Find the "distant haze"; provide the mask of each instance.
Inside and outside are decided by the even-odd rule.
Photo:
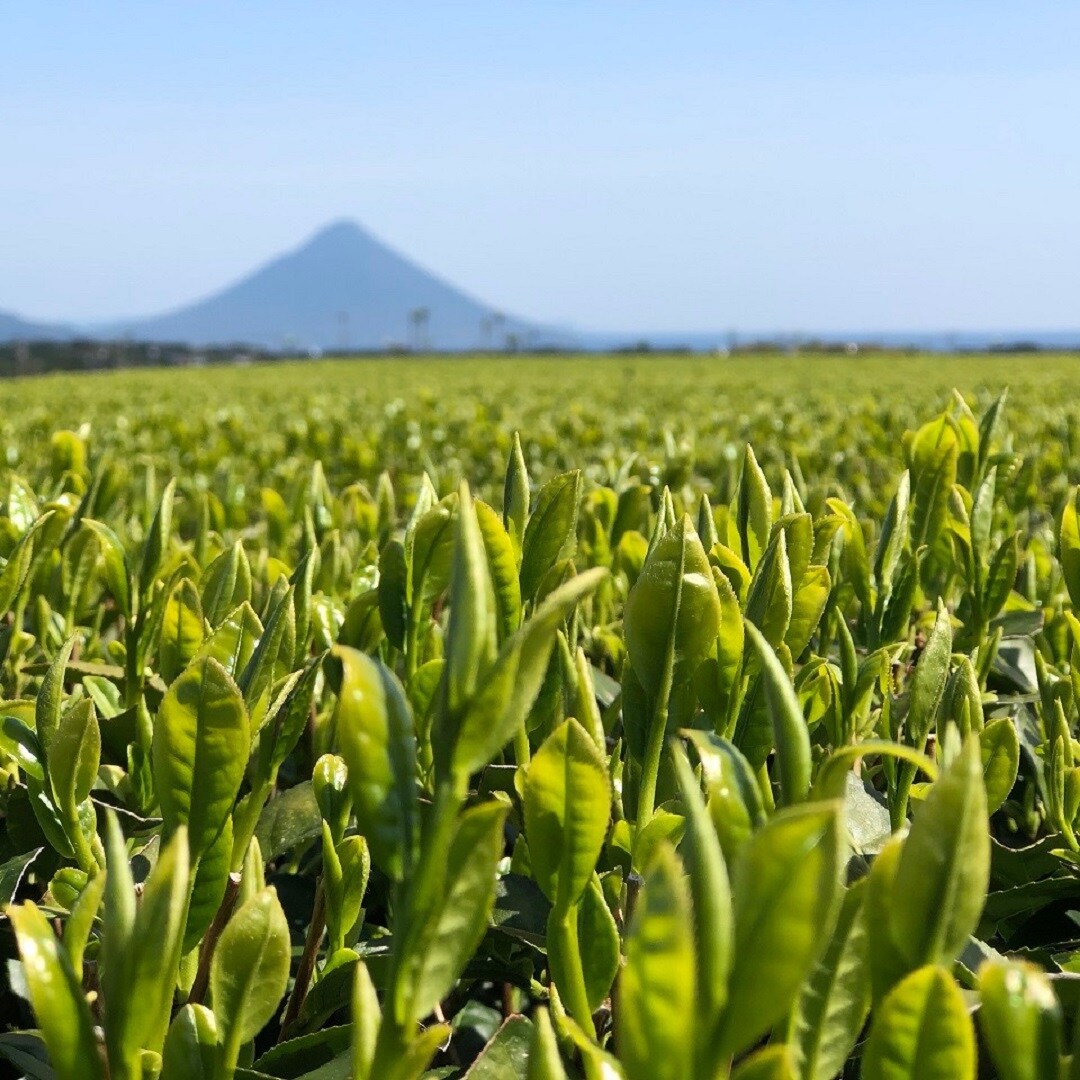
[[[92,330],[103,337],[129,337],[136,340],[183,342],[194,345],[241,343],[271,349],[374,350],[397,346],[457,350],[505,345],[509,336],[520,346],[539,343],[540,330],[498,312],[424,270],[377,240],[354,222],[339,221],[324,228],[296,250],[284,254],[222,291],[166,315],[128,320]]]
[[[878,0],[680,0],[678,4],[416,0],[407,4],[226,4],[56,1],[0,4],[0,307],[34,322],[95,321],[173,310],[234,280],[337,217],[348,217],[487,306],[556,326],[650,336],[656,331],[821,332],[859,326],[894,331],[1075,327],[1080,321],[1080,139],[1080,4],[1051,0]]]
[[[783,348],[817,340],[833,344],[865,343],[936,350],[979,350],[1023,343],[1045,348],[1079,348],[1080,331],[1047,331],[1038,329],[906,331],[841,328],[810,334],[777,333],[766,329],[737,333],[720,329],[625,333],[544,326],[519,314],[508,314],[468,294],[381,242],[356,222],[340,220],[323,227],[301,245],[274,258],[218,291],[163,314],[137,316],[107,323],[70,320],[48,325],[0,310],[0,342],[83,338],[185,344],[191,346],[252,346],[273,352],[410,350],[414,351],[525,350],[545,348],[608,350],[628,347],[677,348],[711,351],[754,341],[769,341]]]

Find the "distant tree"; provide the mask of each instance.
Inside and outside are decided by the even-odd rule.
[[[413,351],[422,352],[430,349],[430,342],[428,334],[428,330],[430,319],[430,309],[426,307],[418,307],[409,311],[410,339]]]

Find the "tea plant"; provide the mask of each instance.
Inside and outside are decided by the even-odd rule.
[[[532,442],[511,438],[495,475],[488,450],[464,424],[454,431],[450,459],[410,472],[412,449],[380,462],[340,427],[312,458],[314,426],[284,456],[223,414],[172,414],[167,454],[122,429],[50,432],[48,461],[5,476],[0,494],[0,767],[3,771],[0,946],[7,956],[0,1054],[19,1076],[68,1078],[591,1078],[1078,1078],[1080,830],[1080,499],[1052,448],[1026,446],[1009,432],[1004,397],[976,413],[955,393],[942,413],[891,443],[866,421],[829,465],[822,441],[809,437],[802,459],[760,441],[712,476],[670,435],[662,465],[630,453],[597,466],[588,449],[612,433],[580,434],[582,470],[536,466]],[[477,465],[475,489],[460,474],[463,460]]]

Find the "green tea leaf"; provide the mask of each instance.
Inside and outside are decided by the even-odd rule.
[[[763,472],[758,463],[751,446],[747,444],[745,448],[737,500],[737,527],[741,545],[742,559],[749,568],[754,569],[769,542],[772,525],[772,495]]]
[[[922,967],[906,977],[894,988],[876,1010],[863,1058],[863,1076],[868,1080],[974,1080],[976,1068],[974,1035],[962,994],[945,968]]]
[[[786,536],[783,530],[776,530],[763,556],[759,562],[748,592],[746,606],[746,618],[759,629],[774,648],[783,641],[788,631],[793,611],[793,591],[791,571],[786,548]]]
[[[99,911],[106,882],[106,874],[98,873],[88,879],[71,910],[63,931],[63,946],[68,955],[72,969],[76,976],[84,975],[83,962],[88,943]]]
[[[732,1080],[795,1080],[800,1076],[793,1063],[793,1052],[787,1044],[778,1044],[765,1047],[755,1052],[739,1063],[732,1073]]]
[[[232,817],[226,819],[224,827],[206,850],[201,853],[193,867],[193,880],[181,953],[186,954],[197,945],[215,917],[225,894],[232,862],[234,843]]]
[[[7,907],[6,913],[14,928],[27,989],[53,1065],[59,1076],[100,1080],[103,1076],[91,1017],[82,989],[66,954],[41,910],[32,903]]]
[[[278,698],[268,711],[266,719],[257,736],[255,749],[252,756],[254,760],[255,783],[271,783],[277,772],[297,745],[309,720],[316,687],[322,668],[321,657],[310,661],[304,670],[277,690]]]
[[[874,573],[879,589],[891,593],[902,551],[907,541],[909,530],[910,498],[910,473],[906,469],[901,475],[897,488],[888,508],[879,537],[874,560]]]
[[[182,824],[187,826],[192,859],[197,859],[220,834],[230,816],[243,776],[251,741],[247,715],[239,689],[218,661],[207,657],[195,663],[173,683],[162,702],[154,726],[152,756],[155,783],[167,832],[171,832]]]
[[[882,847],[874,860],[867,881],[864,904],[866,911],[865,918],[868,926],[877,928],[877,932],[869,933],[867,939],[867,955],[869,963],[873,1001],[878,1004],[892,986],[911,970],[909,962],[895,939],[890,927],[896,896],[896,879],[905,838],[894,834]]]
[[[650,695],[655,697],[666,678],[675,686],[689,679],[714,646],[720,625],[720,605],[709,562],[689,518],[685,516],[653,548],[626,602],[624,621],[627,650],[636,675]]]
[[[345,646],[336,646],[332,654],[342,667],[341,685],[335,712],[335,722],[342,755],[346,762],[358,828],[370,846],[374,863],[393,878],[399,879],[410,858],[414,837],[416,753],[411,713],[397,678],[377,661]]]
[[[841,558],[842,576],[850,581],[856,595],[865,612],[873,608],[869,561],[866,548],[866,542],[862,526],[851,507],[840,498],[828,498],[826,504],[837,520],[836,533],[842,533],[843,543]],[[831,526],[820,539],[827,540]]]
[[[237,607],[251,600],[251,574],[250,565],[241,541],[238,540],[227,550],[210,564],[202,575],[201,584],[201,608],[212,629],[216,629]]]
[[[377,1055],[370,1074],[372,1080],[414,1080],[425,1075],[425,1071],[439,1047],[448,1041],[451,1033],[450,1026],[443,1024],[435,1024],[420,1031],[414,1035],[406,1046],[399,1048],[395,1046],[388,1057],[381,1057]]]
[[[498,802],[487,802],[465,811],[460,817],[448,855],[443,889],[433,908],[421,914],[423,921],[416,931],[417,936],[409,942],[405,963],[410,987],[411,1016],[416,1020],[426,1016],[450,989],[484,933],[495,899],[496,865],[502,854],[504,824],[507,808]]]
[[[393,646],[404,651],[409,621],[408,570],[404,545],[398,540],[391,539],[382,550],[379,563],[378,603],[381,620],[388,639]]]
[[[64,711],[49,748],[49,776],[58,805],[74,814],[77,807],[86,800],[97,777],[101,751],[101,735],[92,702],[85,698]]]
[[[530,1046],[525,1080],[567,1080],[567,1075],[563,1066],[558,1046],[547,1009],[539,1008],[534,1015],[532,1039]]]
[[[39,847],[12,858],[0,864],[0,905],[5,906],[12,902],[28,870],[40,854],[44,851],[44,847]]]
[[[169,1024],[188,897],[189,869],[187,838],[182,826],[164,848],[144,887],[140,904],[135,907],[135,891],[125,846],[114,816],[110,814],[107,845],[108,873],[101,966],[101,984],[104,1001],[106,1038],[112,1070],[120,1075],[135,1068],[142,1048],[161,1053]]]
[[[160,1080],[213,1080],[217,1075],[219,1052],[219,1036],[215,1015],[210,1009],[198,1004],[187,1004],[180,1010],[171,1025],[164,1047]]]
[[[287,986],[290,966],[291,952],[288,924],[274,889],[266,887],[236,911],[224,929],[214,954],[210,978],[213,1008],[227,1059],[236,1062],[235,1053],[242,1044],[254,1038],[275,1013]]]
[[[523,1016],[512,1016],[505,1020],[491,1040],[486,1044],[465,1075],[465,1080],[503,1080],[507,1077],[523,1077],[527,1065],[532,1036],[532,1022]]]
[[[913,548],[925,544],[931,547],[941,532],[946,519],[949,495],[956,481],[960,446],[956,429],[950,417],[945,414],[925,425],[916,433],[909,450],[909,464],[913,487],[911,518],[911,537]]]
[[[242,672],[249,661],[263,632],[262,623],[248,602],[244,601],[241,605],[227,615],[218,625],[210,637],[206,639],[190,667],[207,658],[213,659],[221,665],[230,677],[235,678]]]
[[[726,864],[733,867],[751,835],[765,820],[761,792],[752,769],[740,751],[726,739],[691,731],[686,733],[694,744],[701,759],[709,814],[719,839]]]
[[[409,573],[409,598],[410,624],[420,625],[422,616],[434,600],[443,593],[449,584],[454,550],[454,523],[456,516],[457,494],[436,503],[416,521],[415,528],[406,532],[405,547],[405,558]]]
[[[735,1054],[748,1047],[786,1013],[802,984],[827,945],[836,913],[840,890],[841,838],[838,802],[791,807],[776,814],[747,844],[733,872],[733,895],[735,918],[734,951],[727,1006],[720,1021],[717,1042],[726,1054]]]
[[[986,825],[987,807],[979,741],[969,736],[960,755],[934,785],[915,818],[901,854],[893,886],[895,891],[890,925],[893,942],[912,970],[925,964],[949,963],[956,957],[975,928],[984,905],[989,877],[990,840]]]
[[[201,648],[205,634],[201,602],[195,585],[189,578],[183,578],[174,587],[167,602],[162,623],[159,651],[160,672],[167,683],[171,683],[187,666]]]
[[[121,612],[128,618],[131,613],[130,576],[125,551],[122,543],[114,530],[102,522],[84,517],[82,525],[92,531],[97,538],[103,564],[105,581]]]
[[[352,1024],[352,1053],[354,1080],[373,1080],[371,1071],[375,1056],[379,1029],[382,1019],[382,1013],[376,989],[364,960],[358,960],[355,965],[351,1008]]]
[[[256,837],[267,858],[273,860],[313,841],[320,833],[322,819],[313,792],[311,782],[307,781],[278,794],[267,802],[260,815],[256,831]]]
[[[452,771],[458,777],[466,777],[490,762],[510,740],[526,719],[541,689],[555,640],[555,631],[579,602],[594,592],[608,574],[603,568],[594,568],[572,578],[547,596],[521,628],[505,645],[462,718],[454,745]]]
[[[1012,790],[1017,777],[1020,759],[1020,744],[1016,729],[1011,719],[1004,717],[988,722],[979,735],[980,746],[987,797],[987,813],[992,814],[1002,806]]]
[[[239,670],[236,681],[249,712],[254,713],[260,699],[270,686],[290,671],[295,647],[294,587],[290,586],[281,593],[269,616],[264,629],[248,660]]]
[[[947,610],[940,601],[934,625],[916,665],[912,681],[905,727],[909,744],[922,750],[933,724],[946,686],[952,650],[952,632],[950,618]]]
[[[559,910],[564,911],[580,899],[593,873],[606,835],[610,813],[611,792],[604,758],[595,743],[576,720],[569,719],[551,734],[531,761],[526,778],[523,800],[525,821],[535,879]]]
[[[983,611],[985,619],[993,619],[997,617],[1006,603],[1015,584],[1020,561],[1019,540],[1018,534],[1014,534],[1002,541],[991,558],[987,572],[983,603]]]
[[[590,1010],[597,1010],[608,996],[620,964],[620,940],[617,926],[604,898],[598,878],[594,875],[578,902],[565,917],[576,920],[576,956],[566,956],[567,934],[559,932],[555,924],[563,917],[555,906],[551,909],[548,926],[547,941],[549,968],[556,987],[564,990],[570,985],[572,965],[580,964],[584,980],[585,996]]]
[[[824,954],[812,970],[800,990],[792,1014],[790,1042],[799,1077],[803,1080],[828,1080],[840,1073],[861,1032],[870,1008],[871,988],[866,953],[868,929],[863,898],[865,883],[859,882],[846,891],[832,936]]]
[[[37,736],[47,758],[62,716],[64,679],[66,667],[77,639],[73,636],[67,639],[49,666],[42,680],[35,702],[35,723]]]
[[[1073,488],[1063,510],[1059,534],[1059,557],[1063,577],[1074,609],[1080,610],[1080,488]]]
[[[781,796],[784,804],[790,805],[806,798],[810,788],[812,766],[809,735],[803,713],[792,683],[769,643],[757,628],[747,619],[745,631],[756,651],[776,748],[779,768]]]
[[[493,588],[498,642],[500,646],[520,627],[522,606],[517,559],[511,538],[495,510],[480,500],[474,500],[474,508],[487,559],[489,577]]]
[[[628,1080],[683,1080],[690,1075],[695,1031],[695,962],[690,901],[679,862],[671,848],[661,848],[646,874],[632,917],[626,940],[626,964],[621,977],[617,1020],[616,1043]]]
[[[686,818],[686,830],[682,848],[687,867],[694,912],[695,951],[697,960],[697,1006],[699,1015],[710,1025],[714,1023],[727,999],[733,931],[733,914],[729,875],[717,834],[710,819],[698,783],[681,748],[672,754]]]
[[[6,615],[11,609],[22,591],[27,579],[35,551],[35,537],[39,531],[53,516],[54,512],[50,511],[33,522],[14,547],[0,573],[0,615]]]
[[[496,624],[491,578],[488,571],[487,556],[468,486],[463,482],[459,490],[450,591],[450,613],[446,644],[446,666],[444,670],[445,708],[456,715],[473,695],[482,677],[494,659]]]
[[[521,446],[519,435],[515,431],[507,465],[503,493],[503,523],[512,543],[516,561],[520,563],[522,542],[525,531],[529,508],[529,476]]]
[[[145,597],[149,592],[155,577],[163,562],[172,527],[172,516],[176,485],[176,479],[169,481],[164,490],[144,545],[139,577],[139,594]]]
[[[1062,1010],[1049,979],[1041,970],[1023,961],[991,960],[982,965],[978,973],[980,999],[979,1026],[1001,1080],[1037,1080],[1058,1075],[1062,1050]]]
[[[539,491],[536,504],[525,528],[522,543],[520,578],[522,599],[529,600],[534,597],[544,576],[551,566],[573,555],[575,550],[578,513],[581,498],[582,478],[580,471],[574,470],[555,477],[544,485]]]
[[[831,588],[831,579],[828,569],[822,566],[810,566],[803,576],[802,583],[793,597],[791,617],[783,639],[794,657],[799,657],[808,646],[813,635],[817,629],[829,600]]]

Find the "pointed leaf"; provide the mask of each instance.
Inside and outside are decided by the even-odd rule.
[[[416,752],[411,713],[398,680],[382,664],[351,648],[336,645],[331,655],[342,665],[341,685],[334,717],[340,748],[348,768],[348,778],[359,830],[369,843],[374,863],[396,880],[401,876],[406,856],[414,841]]]
[[[683,1080],[691,1074],[695,1017],[695,965],[691,908],[682,869],[673,851],[667,846],[658,851],[639,894],[626,938],[626,964],[621,977],[617,1018],[616,1043],[628,1080]]]
[[[559,910],[564,911],[579,900],[593,874],[607,831],[610,812],[611,792],[604,758],[592,739],[576,720],[570,718],[551,734],[531,760],[525,782],[524,815],[534,878]]]
[[[577,521],[582,487],[582,474],[575,470],[555,477],[544,485],[538,494],[536,505],[526,525],[523,538],[520,577],[522,599],[529,600],[534,598],[544,576],[550,567],[572,556],[576,548]]]
[[[222,666],[210,657],[196,662],[172,684],[160,707],[154,727],[152,753],[155,785],[168,833],[184,823],[188,827],[190,848],[193,858],[204,852],[221,832],[230,816],[243,776],[251,742],[248,719],[239,690]]]
[[[807,804],[778,812],[749,842],[738,861],[733,878],[735,921],[734,956],[729,983],[729,1000],[721,1022],[718,1041],[726,1053],[737,1053],[751,1045],[783,1015],[827,944],[839,900],[841,855],[839,803]]]
[[[275,891],[266,887],[236,911],[226,926],[215,950],[210,979],[214,1013],[225,1045],[240,1045],[254,1038],[275,1013],[287,986],[291,955],[290,939],[288,925]]]
[[[1058,1075],[1062,1051],[1062,1011],[1049,978],[1039,969],[1023,961],[992,960],[983,964],[978,973],[980,998],[979,1026],[1001,1080],[1037,1080]]]
[[[876,1011],[864,1054],[862,1075],[868,1080],[974,1080],[976,1070],[974,1034],[962,994],[946,970],[938,967],[924,967],[910,974],[893,989]]]
[[[50,1061],[60,1077],[79,1077],[88,1080],[101,1080],[103,1074],[89,1009],[66,953],[62,948],[44,915],[34,904],[9,906],[6,912],[14,927],[27,988],[36,1019],[48,1048]]]

